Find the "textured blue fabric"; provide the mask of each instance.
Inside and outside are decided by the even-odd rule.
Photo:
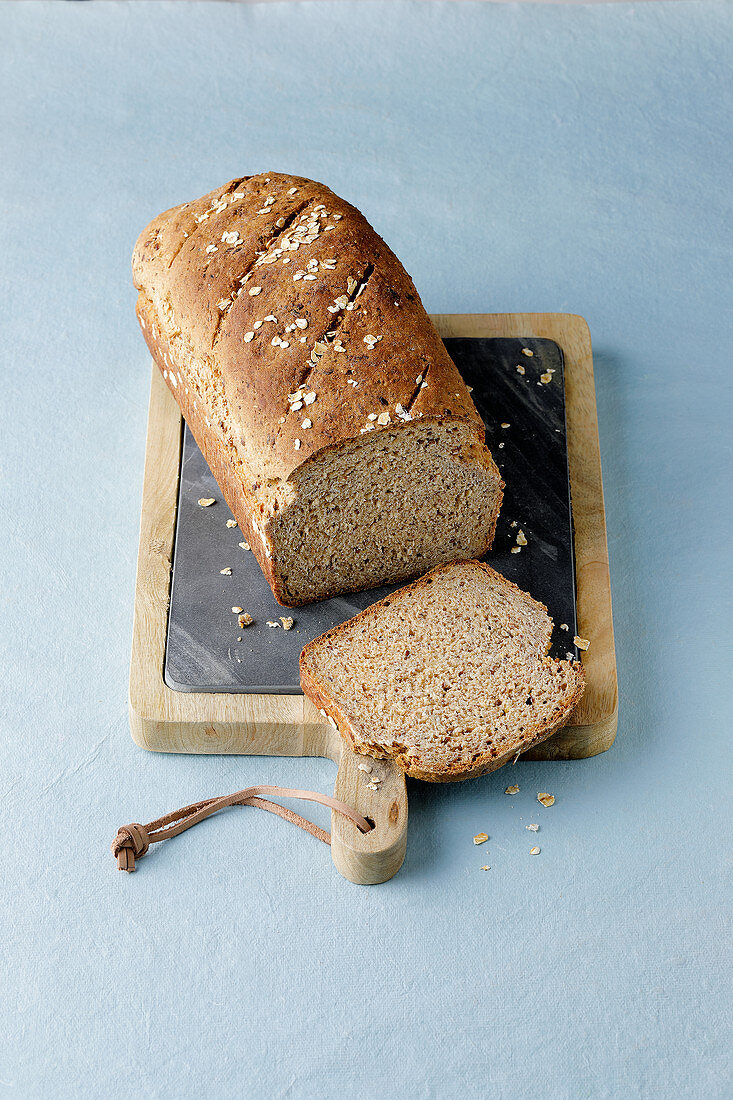
[[[2,390],[2,693],[0,1000],[0,1094],[25,1098],[242,1097],[716,1097],[730,1094],[730,945],[731,511],[731,4],[689,3],[571,7],[388,3],[247,5],[6,3],[0,7]],[[483,780],[443,788],[411,784],[409,848],[405,867],[389,885],[359,889],[337,876],[326,848],[265,813],[232,811],[151,852],[134,876],[118,874],[108,847],[118,825],[255,782],[333,789],[334,766],[324,761],[147,755],[130,741],[125,700],[150,362],[133,318],[129,254],[149,217],[237,175],[271,168],[319,178],[359,206],[404,261],[431,311],[569,310],[586,316],[594,339],[621,691],[620,733],[611,753],[579,763],[525,763]],[[557,795],[551,811],[535,803],[539,789]],[[483,829],[492,839],[478,850],[470,838]]]

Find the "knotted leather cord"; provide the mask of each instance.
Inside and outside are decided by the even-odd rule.
[[[315,792],[264,785],[246,788],[231,795],[208,799],[190,805],[161,817],[144,826],[136,822],[119,828],[111,848],[117,859],[118,870],[135,871],[135,860],[143,857],[152,844],[175,836],[222,809],[237,805],[248,805],[267,810],[302,828],[327,844],[331,843],[330,834],[293,811],[261,796],[268,795],[306,800],[322,804],[340,813],[352,821],[363,834],[369,832],[374,826],[350,806],[327,795]]]

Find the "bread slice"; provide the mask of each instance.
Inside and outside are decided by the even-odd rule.
[[[292,606],[419,576],[438,563],[483,555],[492,543],[504,485],[484,439],[484,426],[462,378],[430,320],[405,269],[359,211],[322,185],[299,177],[270,173],[233,180],[210,194],[162,213],[141,234],[132,257],[138,317],[146,342],[280,604]]]
[[[581,664],[547,657],[553,625],[546,608],[482,562],[466,561],[441,566],[309,643],[300,656],[302,691],[326,714],[358,753],[393,759],[409,776],[435,782],[459,780],[493,771],[564,725],[584,690],[584,676]]]

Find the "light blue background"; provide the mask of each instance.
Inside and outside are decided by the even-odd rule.
[[[0,7],[2,418],[2,656],[4,757],[1,771],[0,1090],[13,1097],[416,1097],[718,1097],[730,1092],[730,985],[731,475],[731,5],[686,3],[569,8],[391,3],[248,6],[146,4],[5,4]],[[134,876],[118,874],[108,847],[118,825],[258,781],[332,789],[334,767],[326,761],[155,756],[134,747],[127,730],[126,691],[150,361],[134,321],[129,259],[136,235],[152,215],[238,175],[270,168],[319,178],[360,207],[403,259],[431,311],[571,310],[587,317],[594,339],[622,707],[614,750],[584,763],[526,763],[482,780],[449,787],[411,786],[408,860],[393,882],[365,890],[340,879],[325,848],[268,814],[233,811],[152,852]],[[542,788],[558,797],[551,811],[533,801]],[[481,829],[492,837],[480,850],[470,840]],[[502,795],[508,781],[520,782],[519,797]],[[522,826],[540,821],[537,839]]]

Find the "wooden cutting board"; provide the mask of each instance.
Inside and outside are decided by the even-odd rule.
[[[152,378],[141,521],[130,681],[130,716],[133,739],[144,748],[159,751],[329,757],[339,764],[334,796],[351,804],[376,824],[371,833],[363,834],[338,814],[332,816],[332,855],[338,870],[353,882],[370,883],[384,881],[397,871],[404,857],[407,825],[407,800],[403,774],[387,761],[373,762],[374,773],[382,779],[379,791],[369,790],[359,760],[304,696],[280,691],[239,693],[171,690],[163,676],[180,469],[182,422],[178,408],[155,367]],[[522,337],[552,340],[561,348],[564,360],[568,463],[574,522],[577,623],[579,634],[592,642],[582,659],[586,675],[586,690],[568,725],[552,738],[525,755],[531,759],[566,759],[590,756],[609,748],[615,737],[617,717],[617,687],[605,521],[590,336],[583,318],[562,314],[517,314],[509,315],[440,315],[432,318],[443,338]]]

